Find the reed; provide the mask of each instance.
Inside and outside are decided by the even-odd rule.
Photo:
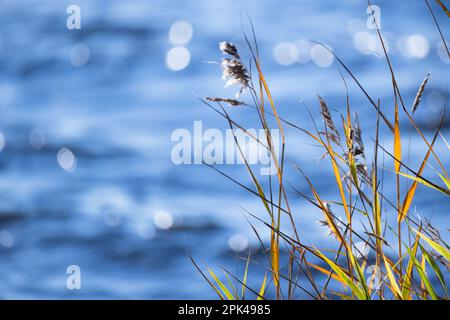
[[[318,108],[323,120],[322,124],[316,123],[310,109],[312,129],[301,127],[282,117],[271,93],[263,69],[252,25],[252,39],[244,35],[251,57],[249,65],[245,65],[236,46],[227,42],[220,43],[220,49],[225,56],[221,65],[227,85],[239,85],[237,97],[245,95],[251,103],[228,98],[209,97],[202,101],[223,117],[231,129],[242,128],[238,119],[231,118],[228,108],[245,106],[249,112],[255,113],[258,124],[267,133],[263,141],[256,140],[270,152],[277,176],[263,182],[246,160],[241,146],[237,145],[246,166],[253,188],[210,165],[231,181],[260,200],[264,215],[247,212],[250,225],[266,256],[266,267],[261,277],[261,285],[253,289],[248,283],[248,272],[253,262],[250,253],[245,260],[244,274],[240,276],[223,269],[224,273],[221,278],[209,267],[206,272],[191,256],[194,265],[221,299],[267,298],[288,299],[295,297],[295,290],[301,290],[304,297],[312,299],[397,299],[401,300],[420,299],[449,299],[445,273],[449,271],[450,251],[437,228],[428,221],[418,218],[411,209],[419,190],[429,189],[439,194],[443,202],[450,199],[450,179],[441,161],[449,153],[437,154],[434,147],[440,135],[445,143],[441,130],[445,116],[445,107],[438,125],[430,140],[415,122],[413,114],[418,108],[430,76],[426,76],[419,88],[412,106],[408,109],[396,79],[394,69],[386,51],[384,56],[392,81],[394,108],[382,108],[380,100],[373,98],[351,70],[336,54],[330,51],[339,65],[361,90],[374,109],[375,132],[364,132],[347,96],[347,106],[337,122],[324,98],[318,96]],[[309,190],[307,194],[298,190],[289,182],[285,169],[286,128],[298,131],[322,149],[324,155],[322,161],[330,166],[337,192],[334,199],[326,199],[307,174],[307,169],[291,164]],[[301,198],[321,213],[320,223],[328,228],[336,247],[322,248],[306,242],[299,230],[302,218],[301,213],[291,210],[290,200],[293,196]],[[400,119],[406,119],[427,148],[418,168],[405,161],[401,145],[406,139],[400,128]],[[396,184],[396,195],[386,194],[381,186],[382,175],[392,174]],[[269,125],[274,123],[281,133],[281,150],[277,153]],[[262,223],[270,232],[270,244],[266,246],[254,223]],[[373,156],[368,157],[362,138],[363,134],[373,137]],[[392,152],[382,145],[379,138],[382,132],[391,137],[394,146]],[[393,168],[381,168],[380,155],[393,159]],[[431,175],[425,175],[424,170],[432,161],[436,164]],[[285,229],[281,227],[281,218],[286,218],[290,226]],[[342,285],[346,290],[333,290],[332,282]],[[369,255],[363,252],[368,247],[375,263],[369,264]],[[396,215],[396,222],[393,226],[386,217]],[[388,243],[387,237],[396,239],[396,245]],[[384,48],[383,38],[378,30],[379,40]],[[399,187],[407,184],[406,191]],[[284,256],[280,247],[286,248]],[[392,114],[381,110],[393,110]]]

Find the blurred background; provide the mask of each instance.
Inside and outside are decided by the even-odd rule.
[[[193,120],[202,120],[204,128],[226,128],[226,123],[197,99],[206,96],[233,97],[236,88],[224,88],[218,63],[222,57],[217,44],[225,40],[235,43],[246,61],[250,58],[243,37],[242,17],[250,16],[254,24],[266,76],[282,116],[311,130],[312,125],[300,101],[317,110],[317,94],[323,96],[334,110],[343,111],[345,107],[345,88],[333,57],[310,39],[323,42],[347,63],[372,96],[381,99],[384,111],[393,107],[389,75],[375,31],[367,28],[367,4],[364,0],[330,1],[205,1],[118,0],[32,1],[0,0],[0,298],[124,298],[129,299],[216,298],[189,260],[188,251],[203,265],[224,266],[235,272],[250,248],[259,246],[241,208],[263,215],[257,199],[204,165],[175,166],[170,159],[172,131],[178,128],[193,129]],[[424,2],[417,1],[374,1],[381,9],[381,26],[406,104],[411,105],[419,86],[429,70],[433,75],[415,119],[430,136],[442,111],[448,88],[449,61],[438,33]],[[303,167],[324,195],[336,195],[332,182],[318,160],[321,154],[304,135],[288,131],[288,160]],[[431,218],[447,239],[449,201],[442,196],[422,190],[415,203],[418,215]],[[331,240],[317,222],[321,215],[298,199],[292,206],[297,210],[301,231],[308,240],[324,245]],[[370,146],[375,123],[373,109],[347,76],[353,109],[358,111],[364,138]],[[66,269],[70,264],[81,267],[81,290],[68,290]],[[81,9],[81,30],[67,30],[68,5],[78,5]],[[422,158],[427,148],[413,133],[410,145],[411,161]],[[220,167],[249,185],[244,166]],[[442,29],[448,31],[448,17],[431,1]],[[435,152],[444,153],[443,164],[449,169],[450,157],[443,141],[439,139]],[[236,110],[235,115],[249,126],[253,118],[248,111]],[[300,176],[292,174],[292,183],[301,190],[308,190]],[[255,281],[261,281],[263,275],[255,266]],[[385,147],[392,148],[392,141],[382,138]],[[444,136],[450,141],[449,129],[444,127]]]

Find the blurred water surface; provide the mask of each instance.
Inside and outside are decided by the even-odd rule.
[[[348,64],[374,97],[381,97],[385,111],[392,106],[390,77],[373,30],[367,29],[366,2],[361,0],[341,1],[198,1],[120,0],[34,1],[1,0],[0,8],[0,298],[210,298],[213,294],[188,259],[189,251],[201,262],[213,266],[225,265],[234,271],[241,262],[235,250],[258,245],[240,207],[262,216],[264,212],[256,199],[205,166],[175,166],[170,159],[172,131],[178,128],[192,129],[194,120],[203,120],[204,127],[227,128],[223,120],[200,103],[197,98],[207,96],[233,96],[235,89],[224,89],[218,65],[208,62],[221,60],[218,41],[229,40],[238,45],[246,59],[250,56],[242,36],[241,16],[249,15],[255,26],[265,72],[282,114],[299,125],[312,128],[300,100],[317,109],[317,94],[322,95],[333,109],[344,111],[345,90],[335,63],[324,51],[305,39],[318,40],[333,49]],[[433,129],[441,111],[448,84],[449,61],[445,57],[438,33],[422,1],[376,1],[381,8],[382,27],[406,102],[410,105],[421,82],[428,71],[432,72],[429,89],[417,114],[418,121],[423,128]],[[317,161],[321,154],[304,136],[288,131],[288,158],[305,169],[325,195],[334,195],[333,179],[323,179],[327,172]],[[417,200],[417,212],[445,230],[448,225],[449,201],[443,197],[424,190]],[[329,241],[316,221],[321,217],[299,199],[292,206],[297,210],[302,232],[308,240],[323,243]],[[373,132],[374,116],[370,106],[348,77],[353,106],[366,132]],[[82,270],[82,289],[74,292],[66,288],[66,267],[77,264]],[[81,7],[82,30],[68,30],[66,8],[73,3]],[[423,143],[412,134],[410,160],[419,159],[427,151]],[[245,167],[234,166],[225,168],[232,175],[246,179]],[[450,161],[445,145],[440,140],[436,152],[447,152],[442,160],[448,169]],[[250,113],[238,110],[235,114],[245,123],[251,123]],[[292,174],[292,182],[301,190],[308,191],[299,176]],[[439,12],[436,17],[445,25],[446,17]],[[385,145],[391,149],[392,141],[385,140]],[[386,168],[392,163],[386,156]],[[370,143],[372,135],[363,137]],[[448,129],[443,129],[449,141]]]

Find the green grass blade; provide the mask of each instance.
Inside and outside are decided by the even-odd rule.
[[[446,195],[449,195],[445,192],[445,189],[440,190],[442,189],[437,188],[423,179],[417,176],[414,176],[406,173],[400,172],[394,172],[397,174],[405,177],[419,183],[435,190],[441,192]],[[448,181],[446,181],[444,177],[439,174],[443,180],[446,184],[448,183]],[[448,189],[449,187],[449,185],[446,185],[447,187]]]
[[[440,173],[438,171],[438,174],[443,182],[444,182],[448,190],[450,190],[450,180],[446,178]]]
[[[433,287],[430,282],[426,273],[423,269],[420,263],[413,254],[409,248],[406,248],[409,254],[411,259],[412,259],[417,272],[419,275],[424,284],[427,289],[428,294],[432,297],[433,300],[437,300],[438,298]]]
[[[435,250],[440,254],[448,261],[450,261],[450,251],[445,248],[441,245],[432,240],[426,236],[422,233],[418,232],[419,231],[413,230],[426,242]]]
[[[448,291],[446,286],[444,277],[438,265],[433,258],[427,251],[423,246],[420,246],[422,253],[429,264],[435,272],[443,288],[445,293],[447,294]]]
[[[320,257],[322,259],[328,264],[339,277],[343,279],[346,283],[352,290],[357,297],[361,300],[365,300],[368,298],[367,297],[364,291],[356,284],[350,278],[341,268],[332,261],[329,259],[318,250],[316,248],[316,252]]]

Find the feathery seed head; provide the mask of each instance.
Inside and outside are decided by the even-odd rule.
[[[227,54],[232,56],[237,59],[240,59],[240,57],[238,54],[236,46],[235,46],[231,43],[223,41],[219,43],[219,47],[223,54]]]

